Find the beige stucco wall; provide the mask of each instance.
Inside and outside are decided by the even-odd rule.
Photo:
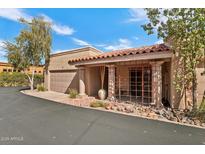
[[[72,59],[85,57],[99,54],[99,52],[94,50],[93,49],[88,47],[89,48],[77,49],[75,50],[62,53],[55,54],[51,55],[50,59],[49,70],[60,70],[71,69],[75,69],[77,68],[73,65],[68,64],[68,61]]]
[[[117,74],[116,84],[120,85],[121,89],[121,90],[125,91],[129,91],[129,71],[128,66],[120,65],[122,66],[117,66],[116,69],[116,76]],[[120,82],[119,84],[119,79],[120,81]],[[118,89],[115,90],[118,91]]]
[[[205,75],[200,74],[203,73],[204,69],[204,66],[202,62],[198,65],[197,71],[196,69],[197,75],[197,84],[198,82],[197,88],[198,102],[198,106],[199,106],[202,100],[204,95],[205,95]]]
[[[175,60],[173,56],[172,62],[173,60],[172,64],[171,73],[172,71],[171,79],[172,77],[171,89],[172,93],[171,94],[172,99],[173,107],[181,109],[185,109],[186,106],[188,106],[192,105],[192,99],[191,88],[188,92],[187,90],[187,102],[185,105],[185,99],[184,95],[182,95],[178,92],[176,90],[173,81],[174,83],[174,77],[175,75],[174,70],[178,67],[174,62]],[[203,98],[205,91],[205,78],[204,74],[203,77],[201,74],[204,70],[203,62],[201,62],[197,67],[196,71],[197,75],[197,103],[198,107],[199,107]]]
[[[85,73],[86,76],[85,77],[86,90],[86,94],[92,96],[97,96],[98,94],[98,92],[101,87],[100,72],[100,71],[99,67],[87,67]]]

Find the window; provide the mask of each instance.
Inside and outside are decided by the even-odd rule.
[[[3,69],[3,72],[7,72],[7,69]]]
[[[8,69],[8,72],[12,72],[12,70],[10,69]]]
[[[16,72],[15,68],[13,71],[14,72]]]
[[[35,70],[34,72],[36,73],[38,71]]]
[[[19,69],[18,72],[21,72]]]
[[[41,73],[41,71],[38,72]]]

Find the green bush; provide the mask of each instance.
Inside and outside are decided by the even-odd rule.
[[[36,89],[38,84],[42,84],[44,81],[44,76],[39,74],[36,74],[34,77],[34,89],[35,87]]]
[[[205,97],[202,101],[202,102],[199,108],[199,112],[205,112]]]
[[[193,111],[188,115],[193,118],[197,118],[199,120],[203,122],[205,122],[205,99],[204,99],[201,104],[199,108],[195,111]]]
[[[196,114],[196,115],[199,119],[200,120],[204,122],[205,122],[205,99],[203,99],[203,100]]]
[[[77,90],[75,89],[69,89],[68,92],[70,98],[77,98],[78,94]]]
[[[9,73],[7,72],[3,72],[1,73],[0,74],[0,86],[3,87],[9,87],[24,86],[29,86],[29,82],[28,78],[24,73],[18,72]],[[38,86],[36,85],[42,83],[43,83],[43,75],[35,75],[34,78],[34,87]]]
[[[37,91],[45,91],[45,88],[43,84],[37,84]]]
[[[106,105],[107,104],[101,101],[94,101],[96,102],[91,102],[90,105],[90,107],[95,107],[93,108],[102,107],[104,108]]]

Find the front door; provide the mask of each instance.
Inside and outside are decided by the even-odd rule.
[[[138,67],[134,68],[131,68],[129,72],[130,80],[130,93],[132,100],[137,101],[135,102],[146,104],[151,102],[151,98],[152,92],[151,93],[152,86],[151,88],[152,83],[151,72],[151,67]]]

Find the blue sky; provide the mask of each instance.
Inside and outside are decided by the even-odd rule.
[[[0,9],[0,45],[2,45],[2,41],[13,41],[14,37],[18,35],[23,26],[18,22],[18,18],[22,17],[30,21],[34,16],[44,16],[46,20],[50,21],[52,24],[52,36],[53,40],[52,45],[52,53],[61,52],[59,51],[70,49],[82,47],[90,45],[95,47],[106,52],[118,49],[137,47],[142,46],[156,44],[162,41],[157,39],[156,35],[152,35],[148,36],[141,27],[141,25],[147,22],[146,14],[143,9]],[[2,48],[0,48],[0,61],[6,61],[6,58],[4,56],[4,52]]]

